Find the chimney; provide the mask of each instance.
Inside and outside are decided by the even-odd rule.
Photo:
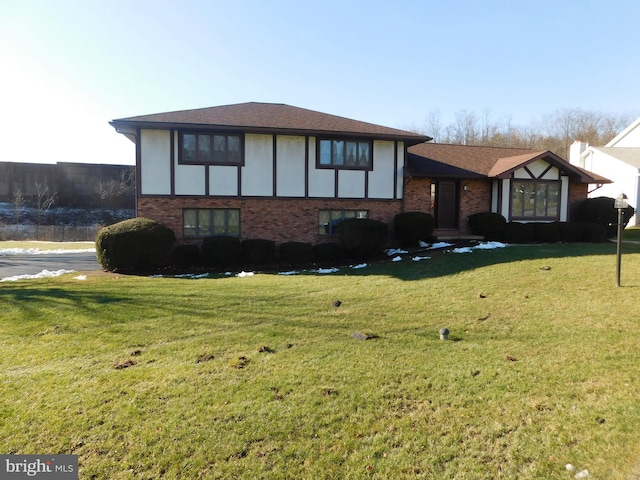
[[[589,144],[586,142],[579,141],[575,141],[570,145],[569,156],[569,162],[573,165],[581,168],[585,168],[584,156],[583,158],[582,154],[589,148]]]

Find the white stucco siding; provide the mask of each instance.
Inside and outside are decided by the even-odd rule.
[[[394,152],[394,142],[385,142],[375,141],[373,147],[373,170],[368,173],[368,194],[369,198],[376,198],[389,199],[393,198],[395,177]]]
[[[499,208],[499,213],[505,217],[509,222],[511,217],[510,214],[510,210],[511,188],[511,181],[507,179],[502,181],[502,200],[501,204]]]
[[[309,153],[308,157],[309,179],[309,197],[335,197],[335,170],[331,169],[316,169],[316,142],[315,137],[309,137]]]
[[[521,179],[532,179],[532,174],[534,179],[549,180],[559,180],[559,170],[555,167],[549,168],[549,163],[540,159],[527,165],[526,168],[520,168],[514,171],[514,178]]]
[[[276,187],[278,196],[304,197],[305,193],[305,138],[300,136],[289,136],[281,135],[276,137]]]
[[[404,179],[403,174],[405,162],[406,161],[405,154],[405,146],[404,142],[398,142],[397,147],[397,159],[396,182],[396,198],[400,199],[403,198]]]
[[[365,192],[365,172],[356,170],[340,170],[338,174],[338,197],[343,198],[364,198]]]
[[[171,193],[171,167],[170,144],[170,131],[162,130],[145,130],[140,131],[140,173],[141,195],[163,194],[167,195]]]
[[[234,166],[209,166],[209,195],[216,196],[234,196],[238,195],[238,167]]]
[[[569,202],[569,192],[570,182],[568,176],[560,176],[561,183],[560,200],[560,204],[559,221],[566,222],[568,218]]]
[[[593,168],[593,172],[616,181],[612,184],[606,184],[590,193],[588,197],[592,198],[604,196],[614,198],[623,193],[627,195],[629,204],[633,206],[637,211],[640,206],[638,197],[640,186],[639,169],[604,153],[599,151],[594,151],[592,156]],[[636,225],[638,222],[638,215],[634,215],[630,220],[629,225]]]
[[[242,196],[273,196],[273,135],[251,134],[245,135],[245,154],[244,159],[245,163],[242,172]]]
[[[176,195],[205,195],[205,166],[201,165],[179,165],[176,156],[175,165],[175,175],[174,186]]]

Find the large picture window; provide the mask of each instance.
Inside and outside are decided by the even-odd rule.
[[[367,141],[360,141],[336,139],[320,139],[319,144],[319,167],[336,168],[371,169],[372,165],[371,142]]]
[[[559,182],[552,181],[548,182],[538,181],[513,181],[512,186],[512,199],[511,214],[512,218],[521,219],[538,219],[555,220],[559,218]]]
[[[183,232],[184,236],[212,236],[217,235],[240,236],[240,209],[183,209]]]
[[[319,235],[324,236],[337,235],[339,225],[344,219],[357,218],[364,219],[368,218],[368,211],[364,210],[330,210],[320,210],[319,215]]]
[[[183,133],[181,137],[181,162],[193,164],[207,164],[238,165],[242,164],[242,139],[240,135],[218,134],[188,133]]]

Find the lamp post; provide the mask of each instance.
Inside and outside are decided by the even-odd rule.
[[[615,200],[614,204],[614,208],[618,209],[617,234],[617,257],[616,280],[616,286],[620,288],[621,268],[621,254],[622,238],[624,226],[623,219],[623,211],[628,207],[627,196],[622,192]]]

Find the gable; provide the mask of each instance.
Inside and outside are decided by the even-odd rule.
[[[640,147],[640,117],[639,117],[608,143],[604,147]]]

